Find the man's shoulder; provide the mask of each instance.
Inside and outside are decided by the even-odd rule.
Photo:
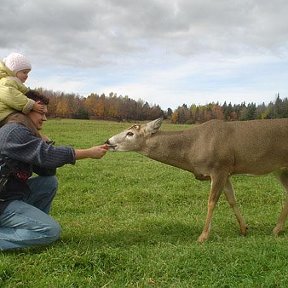
[[[0,128],[0,135],[6,134],[9,133],[26,133],[30,130],[27,127],[20,123],[16,122],[8,122]]]
[[[6,147],[13,145],[12,146],[27,142],[30,138],[29,134],[29,130],[24,126],[18,123],[7,123],[0,128],[0,148],[1,152]]]

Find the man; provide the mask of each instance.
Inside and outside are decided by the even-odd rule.
[[[55,174],[56,168],[68,164],[74,164],[77,160],[87,158],[99,159],[104,156],[108,149],[108,145],[96,146],[86,149],[76,149],[64,146],[54,146],[49,142],[44,140],[37,131],[42,128],[43,122],[47,120],[46,116],[49,99],[36,92],[31,91],[27,96],[35,101],[44,104],[44,109],[42,113],[32,111],[26,116],[20,113],[11,116],[8,121],[0,130],[0,250],[4,250],[29,247],[37,245],[46,245],[51,243],[59,238],[61,230],[59,224],[48,215],[52,201],[56,193],[58,183]],[[31,177],[33,171],[40,176]]]

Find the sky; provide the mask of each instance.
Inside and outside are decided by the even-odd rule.
[[[1,0],[0,11],[0,60],[12,52],[19,52],[28,57],[32,64],[32,69],[29,78],[25,84],[31,88],[42,88],[50,90],[76,94],[85,97],[92,93],[107,95],[111,92],[137,100],[141,99],[151,105],[158,105],[164,110],[169,108],[173,110],[182,105],[205,105],[209,103],[254,103],[259,104],[273,102],[279,92],[281,98],[288,97],[288,26],[287,21],[288,1],[283,0],[133,0]]]

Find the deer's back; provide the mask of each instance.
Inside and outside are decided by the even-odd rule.
[[[263,174],[270,172],[283,167],[288,167],[288,119],[272,119],[270,120],[259,120],[243,121],[227,122],[216,120],[210,121],[198,126],[191,130],[190,134],[195,136],[191,139],[193,154],[196,157],[195,161],[206,162],[212,168],[222,167],[226,164],[231,173],[240,173]]]

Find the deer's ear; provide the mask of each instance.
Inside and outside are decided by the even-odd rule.
[[[164,118],[159,118],[155,120],[150,122],[145,125],[145,132],[151,134],[153,134],[157,132],[161,126],[163,119]]]

